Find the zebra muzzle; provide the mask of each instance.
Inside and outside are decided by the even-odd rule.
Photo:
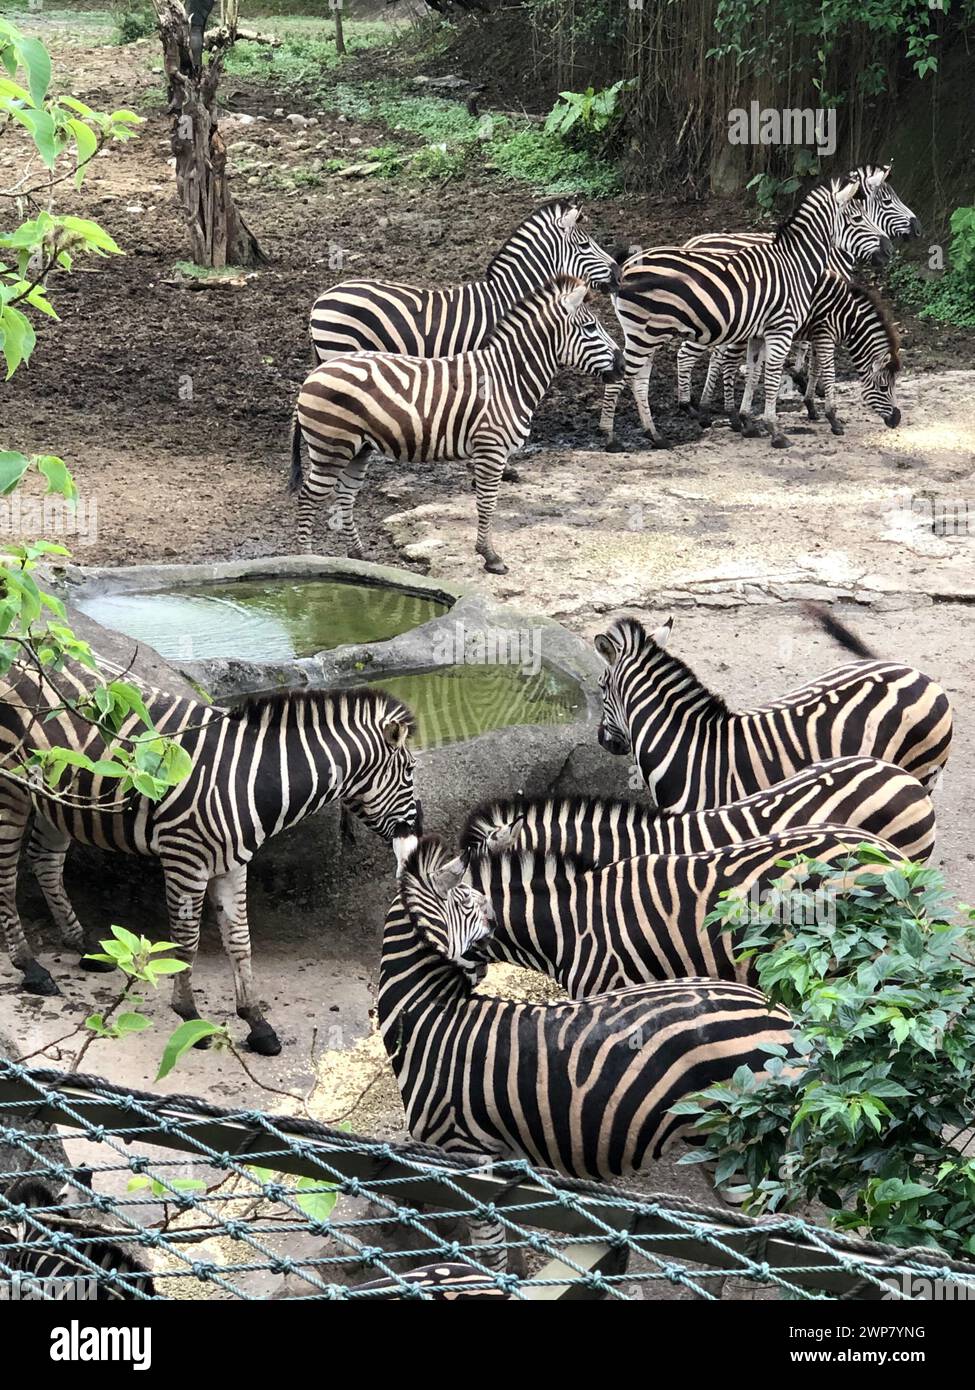
[[[885,425],[890,428],[896,428],[901,423],[901,412],[899,408],[895,407],[891,412],[883,417]]]
[[[629,745],[617,735],[608,730],[605,725],[600,724],[597,733],[597,739],[601,747],[606,751],[616,756],[622,756],[629,753]]]
[[[602,379],[604,383],[612,383],[622,380],[624,373],[624,368],[623,355],[622,351],[617,350],[614,357],[612,366],[602,374]]]

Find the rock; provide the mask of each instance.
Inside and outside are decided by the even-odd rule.
[[[280,107],[274,109],[273,114],[274,118],[281,118],[285,117],[285,112],[284,108]]]
[[[303,128],[309,124],[309,118],[297,113],[292,113],[287,115],[286,122],[291,125],[298,128]]]

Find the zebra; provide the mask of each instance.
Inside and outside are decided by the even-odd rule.
[[[126,1242],[131,1233],[98,1222],[93,1210],[80,1217],[60,1199],[48,1180],[36,1173],[28,1173],[13,1180],[0,1198],[0,1302],[6,1283],[11,1298],[14,1285],[19,1285],[21,1298],[49,1297],[53,1288],[61,1300],[78,1298],[78,1280],[94,1281],[94,1298],[98,1301],[123,1301],[157,1297],[153,1277],[142,1253]],[[50,1280],[60,1280],[58,1285],[48,1285]]]
[[[599,247],[580,227],[581,211],[575,199],[561,196],[537,207],[514,230],[488,265],[485,279],[437,290],[366,279],[344,281],[319,296],[312,310],[310,326],[314,363],[360,351],[382,352],[421,357],[452,356],[482,347],[515,304],[561,275],[581,279],[594,288],[608,291],[619,286],[619,269],[614,259]]]
[[[617,990],[582,1000],[540,1004],[518,1003],[473,992],[484,973],[493,926],[490,904],[466,882],[466,861],[449,857],[441,841],[428,836],[407,861],[384,927],[377,1011],[382,1037],[399,1085],[410,1135],[449,1153],[491,1159],[518,1157],[573,1177],[607,1179],[639,1172],[684,1133],[685,1122],[669,1112],[682,1098],[731,1077],[741,1065],[762,1074],[769,1045],[789,1048],[792,1020],[754,989],[732,981],[682,979]]]
[[[716,849],[788,830],[830,824],[856,828],[881,839],[911,860],[926,861],[934,851],[935,815],[929,792],[904,770],[870,757],[847,757],[815,763],[775,786],[720,808],[674,815],[633,800],[610,800],[583,796],[527,798],[521,797],[490,802],[470,813],[460,837],[462,852],[476,856],[485,853],[494,836],[513,823],[520,823],[519,849],[542,855],[569,855],[590,869],[643,855],[685,855]]]
[[[864,165],[850,171],[846,178],[857,183],[858,194],[848,207],[841,233],[829,257],[829,270],[849,281],[859,260],[868,260],[877,265],[885,264],[891,253],[891,238],[903,239],[921,233],[920,222],[888,183],[890,164],[883,166]],[[769,244],[775,236],[770,231],[733,234],[700,234],[684,243],[685,249],[711,251],[734,254],[750,245]],[[690,375],[692,348],[683,343],[678,352],[678,410],[691,410]],[[795,366],[786,368],[805,394],[809,379],[801,372],[806,353],[801,347]],[[713,356],[701,402],[708,400],[716,382],[719,352]],[[726,379],[726,406],[736,428],[738,415],[727,406],[728,384]],[[808,322],[799,331],[799,344],[806,342]],[[638,269],[639,260],[636,256],[627,264]]]
[[[199,1018],[191,983],[204,900],[209,897],[233,971],[237,1014],[249,1024],[248,1046],[262,1055],[278,1055],[281,1042],[263,1014],[253,981],[246,897],[248,863],[266,840],[334,800],[392,845],[399,865],[413,848],[420,829],[420,809],[414,794],[414,757],[408,742],[414,718],[408,708],[380,689],[287,691],[249,698],[227,709],[153,690],[145,692],[146,707],[159,734],[176,740],[193,762],[188,777],[155,802],[136,792],[115,800],[113,779],[79,770],[67,789],[53,793],[10,773],[0,778],[0,919],[12,964],[22,972],[25,991],[42,995],[58,994],[56,982],[32,955],[16,907],[17,862],[32,809],[35,819],[26,855],[66,946],[85,957],[87,939],[64,888],[64,858],[72,841],[161,860],[171,935],[186,969],[174,975],[172,1007],[184,1020]],[[70,748],[97,760],[113,741],[77,709],[92,697],[84,678],[67,669],[55,677],[18,663],[0,686],[0,766],[10,766],[21,748]],[[119,730],[124,738],[144,732],[134,715]],[[98,961],[82,958],[83,969],[105,968]]]
[[[883,839],[856,828],[826,825],[788,830],[716,849],[686,854],[648,854],[591,867],[573,855],[524,852],[512,847],[521,827],[515,820],[483,842],[477,854],[468,856],[473,887],[485,897],[497,925],[487,948],[489,956],[548,974],[576,1000],[648,981],[697,976],[755,984],[755,961],[736,961],[735,935],[707,917],[721,906],[720,895],[729,894],[739,901],[735,925],[748,926],[754,909],[772,905],[784,932],[792,925],[831,925],[834,893],[877,874],[876,866],[855,863],[856,849],[867,845],[889,865],[905,859]],[[834,867],[827,875],[782,867],[799,858]],[[773,884],[784,884],[781,899],[772,898]]]
[[[766,358],[766,405],[763,420],[777,448],[789,444],[777,421],[776,402],[785,358],[842,229],[845,210],[857,194],[858,184],[834,182],[814,188],[776,232],[772,243],[749,246],[732,256],[680,248],[661,248],[640,257],[639,273],[625,277],[613,303],[625,336],[626,377],[631,383],[644,431],[659,448],[663,443],[648,404],[649,381],[656,349],[675,337],[707,347],[764,339]],[[612,421],[605,402],[600,428],[610,440]],[[750,430],[750,394],[747,384],[742,413]]]
[[[740,712],[731,710],[722,698],[707,689],[684,662],[666,650],[674,619],[650,633],[635,618],[620,618],[594,640],[605,666],[600,678],[603,710],[597,738],[604,749],[617,755],[633,754],[656,805],[679,813],[723,805],[779,783],[804,767],[825,758],[864,755],[883,759],[911,773],[925,787],[933,789],[947,760],[952,737],[952,713],[947,694],[935,681],[910,667],[877,659],[839,620],[817,608],[812,614],[830,634],[862,659],[840,667],[766,705]]]
[[[825,413],[834,435],[843,435],[844,426],[837,413],[835,395],[835,353],[838,343],[845,343],[852,362],[860,377],[863,404],[878,413],[890,429],[899,426],[902,416],[895,399],[895,382],[901,366],[899,335],[881,299],[872,289],[845,280],[830,270],[817,287],[808,317],[799,334],[809,343],[810,363],[805,379],[803,399],[808,418],[814,421],[818,418],[815,396],[820,384],[825,398]],[[735,406],[734,385],[741,349],[727,349],[715,352],[700,399],[702,409],[708,404],[718,372],[723,376],[724,406],[735,429],[740,427]],[[690,370],[692,353],[678,352],[679,409],[690,401]]]
[[[290,490],[299,494],[298,544],[309,551],[314,508],[325,497],[334,497],[334,514],[354,557],[363,553],[353,514],[355,498],[363,483],[372,449],[393,460],[418,464],[447,459],[468,459],[473,467],[478,517],[476,549],[489,573],[503,574],[508,571],[493,545],[492,525],[502,471],[510,452],[528,439],[532,416],[560,367],[572,366],[611,380],[623,370],[620,350],[584,303],[588,288],[581,280],[559,277],[512,308],[485,346],[453,356],[428,358],[363,353],[333,358],[313,370],[302,387],[293,424]],[[304,437],[310,456],[309,474],[303,478],[300,445]]]

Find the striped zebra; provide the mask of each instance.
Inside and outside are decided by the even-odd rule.
[[[561,275],[583,280],[594,288],[609,290],[618,287],[619,271],[615,261],[582,230],[580,209],[574,199],[561,197],[539,206],[513,231],[488,266],[484,279],[439,290],[365,279],[343,281],[320,296],[312,309],[310,329],[315,363],[361,351],[381,352],[420,357],[447,357],[482,347],[513,306]]]
[[[651,808],[642,802],[585,797],[512,798],[488,803],[470,814],[461,836],[462,851],[475,857],[488,852],[494,837],[516,822],[520,825],[518,848],[539,855],[569,855],[589,868],[644,855],[685,855],[716,849],[792,829],[826,825],[853,827],[887,842],[906,858],[926,861],[934,850],[935,814],[929,793],[908,772],[870,757],[848,757],[818,762],[768,789],[720,808],[676,814]]]
[[[818,419],[815,397],[819,386],[825,398],[825,413],[834,435],[843,435],[844,426],[837,413],[835,393],[836,373],[835,357],[837,345],[844,344],[861,381],[861,394],[864,405],[879,414],[889,428],[898,427],[902,416],[895,399],[895,382],[901,366],[899,335],[882,301],[872,289],[847,281],[830,270],[817,287],[807,320],[800,330],[800,337],[809,343],[809,366],[805,379],[803,399],[809,420]],[[700,400],[702,410],[709,404],[719,373],[723,382],[724,406],[734,428],[740,428],[734,390],[737,371],[743,354],[739,348],[715,351]],[[690,374],[694,349],[686,353],[683,347],[678,354],[678,383],[679,409],[690,403]]]
[[[754,961],[736,962],[734,934],[705,921],[725,892],[741,900],[741,926],[747,926],[755,909],[771,904],[773,884],[784,883],[774,919],[786,932],[791,925],[831,924],[835,893],[878,873],[876,867],[852,864],[858,845],[867,845],[893,863],[904,858],[884,840],[855,828],[827,825],[797,829],[691,854],[649,854],[592,867],[570,855],[523,852],[508,847],[519,837],[520,825],[514,821],[470,860],[472,885],[486,900],[497,924],[487,949],[491,957],[549,974],[576,1000],[647,981],[699,977],[754,983]],[[804,877],[782,865],[801,858],[836,867],[834,873]]]
[[[146,692],[146,705],[160,735],[177,740],[193,762],[189,776],[156,803],[135,792],[119,801],[114,780],[80,770],[54,794],[12,775],[0,778],[0,917],[11,961],[23,974],[26,991],[44,996],[60,992],[50,974],[32,955],[16,907],[17,862],[32,810],[35,816],[27,856],[66,947],[83,955],[90,947],[65,890],[62,872],[71,841],[161,860],[171,936],[187,969],[173,976],[173,1009],[184,1019],[199,1018],[191,983],[204,900],[209,897],[233,971],[237,1014],[249,1024],[248,1046],[264,1055],[277,1055],[281,1043],[263,1015],[253,980],[246,896],[248,862],[268,838],[335,801],[393,846],[399,864],[411,850],[419,832],[419,808],[414,796],[414,757],[407,743],[413,719],[406,707],[380,690],[326,691],[289,691],[250,700],[229,711],[156,691]],[[68,671],[40,677],[33,667],[15,666],[0,688],[0,756],[10,767],[22,748],[71,748],[97,760],[108,746],[100,728],[72,708],[91,697],[84,679]],[[134,715],[120,729],[121,736],[135,737],[141,730]],[[83,969],[101,968],[98,962],[82,959]]]
[[[776,447],[785,447],[788,442],[778,423],[776,405],[784,362],[797,331],[806,317],[816,286],[826,269],[847,215],[863,215],[852,203],[858,192],[858,183],[836,181],[813,189],[768,243],[747,246],[734,255],[663,247],[641,255],[637,272],[625,276],[613,303],[625,336],[625,371],[634,393],[643,430],[657,447],[664,443],[649,411],[649,383],[657,347],[677,338],[706,348],[765,340],[766,401],[764,422]],[[612,440],[612,416],[605,401],[599,428]]]
[[[473,992],[483,974],[492,931],[490,907],[482,895],[464,882],[468,867],[432,838],[423,840],[406,865],[384,929],[378,1010],[381,1032],[401,1092],[409,1131],[416,1140],[465,1156],[520,1157],[576,1178],[613,1178],[641,1171],[681,1133],[686,1123],[668,1112],[681,1098],[732,1076],[739,1065],[763,1072],[767,1045],[789,1046],[791,1019],[754,989],[732,982],[688,979],[629,988],[578,1001],[541,1004],[518,1003]]]
[[[96,1301],[123,1301],[155,1297],[155,1286],[143,1253],[126,1241],[133,1233],[97,1222],[95,1211],[89,1206],[84,1217],[77,1215],[42,1176],[32,1173],[17,1177],[0,1197],[0,1299],[11,1297],[16,1283],[19,1299],[56,1297],[65,1300],[83,1297],[75,1281],[93,1280]],[[61,1281],[59,1285],[46,1285],[51,1279]]]
[[[633,754],[656,805],[681,813],[723,805],[779,783],[810,764],[833,757],[870,756],[898,765],[932,790],[946,762],[951,744],[952,716],[948,696],[936,682],[913,668],[873,658],[866,647],[838,620],[816,608],[813,615],[835,639],[864,659],[842,666],[768,704],[746,711],[732,711],[721,697],[708,690],[683,661],[666,650],[674,619],[649,634],[634,618],[620,618],[594,640],[605,667],[600,678],[603,709],[597,737],[602,747],[613,754]]]
[[[582,281],[561,277],[525,298],[508,313],[486,346],[453,356],[425,358],[376,353],[335,357],[313,370],[302,387],[294,418],[290,490],[299,494],[298,545],[309,551],[315,510],[320,501],[331,499],[334,525],[343,532],[352,555],[361,556],[363,550],[352,512],[373,448],[388,459],[414,464],[453,459],[468,460],[473,467],[478,519],[476,550],[490,573],[506,574],[507,568],[493,547],[492,525],[502,471],[510,452],[527,440],[533,415],[560,367],[573,367],[611,379],[622,371],[620,350],[584,303],[587,291]],[[303,478],[300,448],[303,437],[308,447],[311,468]]]

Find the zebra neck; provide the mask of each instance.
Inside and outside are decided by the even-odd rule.
[[[545,334],[543,326],[536,324],[530,326],[520,320],[520,315],[509,315],[500,325],[486,351],[492,362],[493,369],[509,387],[510,403],[521,407],[521,413],[533,414],[558,372],[559,366],[553,343]]]
[[[856,265],[855,259],[850,253],[838,246],[834,246],[829,254],[828,263],[828,269],[832,270],[848,281],[852,276]]]
[[[518,244],[513,236],[500,249],[487,268],[485,284],[499,312],[499,318],[530,293],[542,287],[557,273],[549,258],[538,259],[535,255],[526,254],[524,243]]]
[[[620,691],[629,726],[633,753],[658,805],[673,811],[698,808],[698,784],[704,767],[718,774],[726,761],[734,717],[723,700],[711,692],[681,660],[657,648],[648,668],[638,665],[621,684]],[[709,752],[703,757],[705,743]]]
[[[432,1024],[454,1009],[461,1009],[470,997],[472,988],[468,977],[424,940],[401,909],[394,909],[387,921],[383,938],[377,1013],[380,1030],[394,1069],[398,1071],[406,1063],[405,1046],[416,1044],[418,1031],[425,1021]]]

